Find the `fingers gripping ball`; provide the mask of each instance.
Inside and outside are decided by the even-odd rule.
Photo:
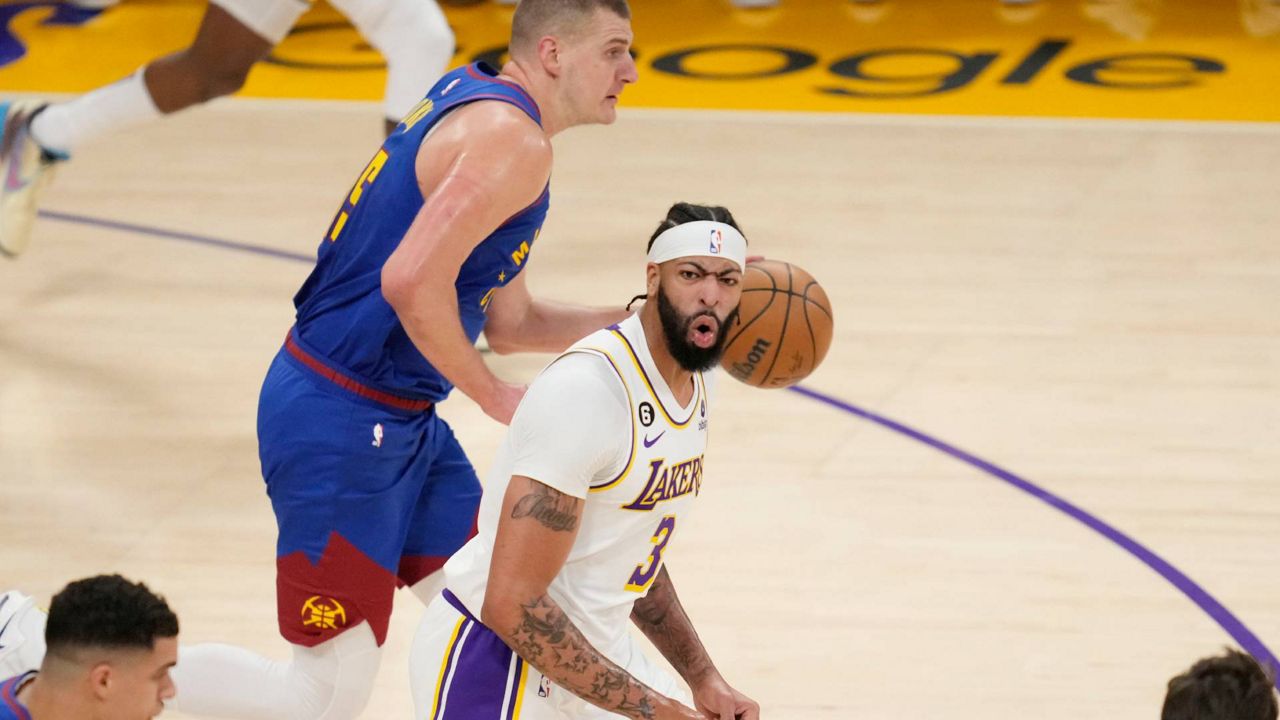
[[[733,377],[749,385],[765,388],[779,388],[791,385],[808,376],[820,363],[829,349],[833,331],[833,316],[830,302],[824,290],[810,274],[797,266],[779,260],[761,260],[748,265],[744,274],[742,295],[737,318],[730,327],[721,364]]]

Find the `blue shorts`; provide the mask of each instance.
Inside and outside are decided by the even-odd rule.
[[[399,399],[333,373],[322,361],[299,347],[291,338],[272,362],[261,391],[258,419],[259,451],[263,474],[279,528],[277,551],[277,594],[280,632],[291,643],[312,647],[365,620],[369,622],[379,645],[384,642],[396,586],[416,583],[437,569],[474,534],[481,488],[473,467],[448,426],[426,402]]]

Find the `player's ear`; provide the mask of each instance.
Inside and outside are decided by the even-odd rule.
[[[660,280],[660,266],[655,263],[648,263],[646,270],[646,293],[649,299],[655,298]]]
[[[94,697],[100,701],[106,700],[109,696],[113,685],[113,671],[111,665],[105,662],[101,662],[94,665],[89,672],[89,681]]]
[[[558,77],[561,73],[561,47],[558,39],[553,36],[544,36],[538,41],[538,53],[539,59],[545,72],[552,77]]]

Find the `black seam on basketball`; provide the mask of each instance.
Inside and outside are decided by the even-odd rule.
[[[825,314],[833,321],[833,315],[830,309],[826,307],[816,300],[809,297],[809,291],[814,287],[820,287],[816,280],[813,280],[805,287],[803,296],[807,304],[811,303]]]
[[[808,329],[811,343],[811,364],[809,372],[816,368],[818,361],[816,343],[816,336],[813,325],[809,317],[808,311],[810,304],[818,306],[816,302],[809,301],[806,297],[806,301],[803,306],[804,310],[803,313],[806,325]]]
[[[754,317],[749,320],[744,320],[739,316],[741,324],[738,328],[736,333],[726,339],[723,347],[726,349],[749,327],[756,321],[765,315],[775,298],[771,297],[768,302],[763,305]],[[761,272],[767,277],[774,286],[774,290],[776,295],[776,282],[770,274]],[[771,288],[757,288],[752,290],[768,290]],[[742,292],[749,292],[745,290]]]
[[[781,351],[785,341],[786,331],[790,316],[791,301],[791,295],[794,293],[786,291],[787,297],[787,306],[784,311],[782,325],[779,331],[773,358],[768,369],[765,372],[762,378],[762,385],[767,385],[769,378],[776,363],[781,354]],[[788,279],[788,288],[793,287],[794,283],[791,266],[788,263],[787,267]]]

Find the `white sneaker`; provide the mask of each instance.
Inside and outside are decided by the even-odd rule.
[[[52,179],[54,165],[67,157],[54,154],[42,148],[32,139],[29,129],[30,119],[47,105],[30,101],[0,101],[0,254],[15,258],[26,249],[37,212],[37,198]]]
[[[46,613],[36,607],[32,598],[17,591],[10,591],[0,595],[0,680],[22,674],[39,668],[45,654],[44,630],[47,618]]]

